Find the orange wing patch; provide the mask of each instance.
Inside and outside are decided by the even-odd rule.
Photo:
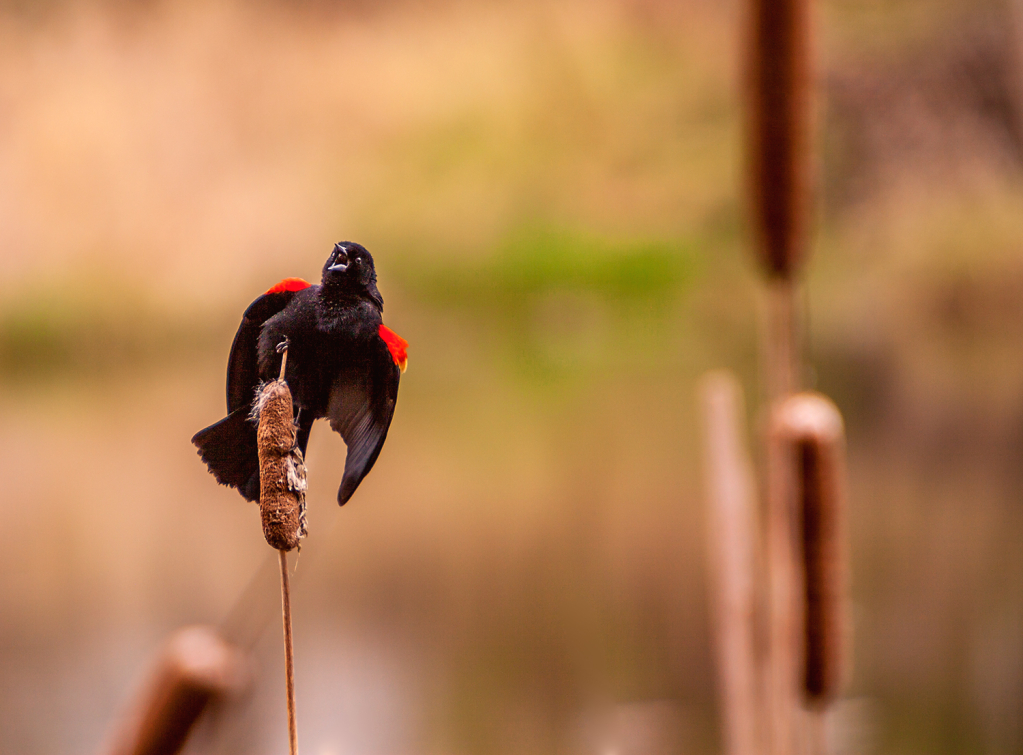
[[[400,368],[401,372],[405,372],[408,363],[407,352],[408,342],[389,329],[385,325],[381,324],[378,331],[379,335],[386,344],[395,363]]]
[[[308,288],[311,284],[300,278],[286,278],[278,283],[274,286],[266,291],[264,295],[288,292],[296,292]]]

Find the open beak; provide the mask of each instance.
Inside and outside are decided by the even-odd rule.
[[[335,254],[334,261],[328,268],[329,271],[342,272],[347,269],[349,262],[348,256],[346,250],[340,244],[336,245],[334,250]]]

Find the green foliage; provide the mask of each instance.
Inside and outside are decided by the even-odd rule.
[[[696,273],[695,257],[688,247],[677,241],[643,240],[614,240],[586,232],[555,228],[532,226],[513,232],[493,255],[466,261],[444,260],[435,265],[413,271],[408,280],[410,287],[428,303],[492,311],[506,308],[515,313],[544,296],[559,292],[593,295],[606,304],[628,305],[643,302],[664,302],[682,293],[691,285]]]
[[[94,286],[59,285],[30,291],[6,304],[0,312],[0,381],[9,383],[52,378],[79,379],[101,377],[119,371],[129,372],[170,361],[185,361],[214,346],[215,336],[213,329],[197,320],[172,316],[150,303],[140,300],[131,288],[106,283]]]
[[[646,367],[662,365],[673,358],[672,333],[678,326],[675,306],[692,290],[701,268],[690,245],[668,240],[618,240],[583,231],[534,225],[515,230],[490,255],[459,261],[439,255],[427,266],[424,262],[405,270],[405,286],[424,306],[447,312],[460,311],[483,335],[491,357],[531,383],[572,382],[585,372],[614,370],[618,366]]]

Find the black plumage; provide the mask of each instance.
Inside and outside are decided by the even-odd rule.
[[[288,342],[285,378],[293,395],[298,446],[304,455],[313,421],[325,416],[347,444],[347,456],[337,502],[344,505],[374,464],[387,435],[395,407],[401,370],[405,365],[404,342],[382,325],[383,300],[377,288],[374,261],[365,247],[349,241],[336,244],[323,269],[321,285],[310,285],[299,279],[287,279],[260,296],[246,309],[230,352],[227,379],[227,417],[195,434],[192,441],[218,482],[237,488],[246,499],[258,502],[260,489],[255,424],[248,418],[259,383],[278,377],[282,357],[277,345]]]

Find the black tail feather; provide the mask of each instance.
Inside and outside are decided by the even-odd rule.
[[[196,433],[191,442],[197,447],[200,456],[220,484],[236,488],[247,500],[258,502],[260,493],[256,425],[249,420],[249,407],[242,407],[232,412],[222,420]]]

